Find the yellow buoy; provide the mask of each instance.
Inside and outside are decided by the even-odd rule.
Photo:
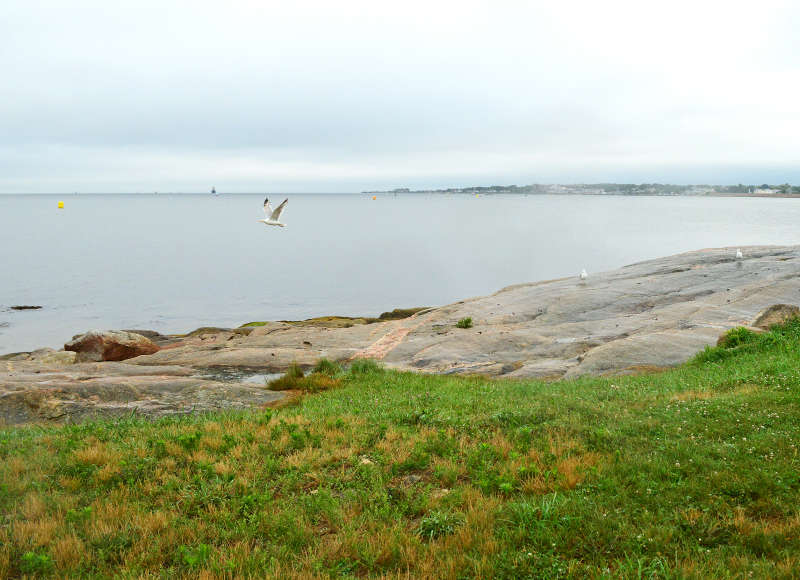
[[[376,196],[372,196],[372,199],[375,200],[376,200]]]
[[[59,209],[63,209],[64,207],[64,202],[62,201],[58,201],[58,207]]]

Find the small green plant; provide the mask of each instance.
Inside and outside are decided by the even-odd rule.
[[[36,575],[41,574],[47,574],[53,567],[53,563],[52,559],[49,555],[28,551],[22,556],[20,564],[20,569],[23,573]]]
[[[76,523],[82,522],[87,520],[91,517],[92,511],[92,507],[87,506],[82,508],[76,509],[68,509],[65,518],[67,522]]]
[[[180,546],[179,551],[181,561],[186,567],[193,568],[199,567],[206,563],[210,557],[211,553],[211,547],[206,544],[200,544],[193,548],[185,546]]]
[[[312,372],[324,375],[334,378],[342,372],[340,365],[325,358],[321,358],[317,363]]]
[[[463,516],[447,512],[437,511],[432,511],[420,521],[417,530],[417,534],[426,540],[430,540],[454,533],[457,527],[463,523]]]
[[[177,440],[178,444],[188,451],[192,451],[196,449],[199,442],[202,436],[202,433],[198,431],[190,434],[189,433],[178,435]]]
[[[728,349],[735,348],[741,345],[754,342],[758,337],[754,332],[744,327],[738,327],[731,329],[722,335],[717,342],[717,346]]]
[[[466,317],[461,319],[456,323],[456,327],[460,328],[465,329],[471,328],[473,325],[473,321],[471,317]]]

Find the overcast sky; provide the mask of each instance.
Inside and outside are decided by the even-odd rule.
[[[378,188],[558,182],[635,181],[685,183],[800,182],[800,7],[789,1],[503,1],[236,1],[65,1],[8,0],[0,20],[0,192],[67,192],[206,191],[213,185],[223,192],[357,191]]]

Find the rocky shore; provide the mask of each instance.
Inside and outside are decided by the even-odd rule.
[[[634,264],[607,272],[590,274],[585,281],[577,277],[515,285],[493,294],[420,311],[398,320],[353,319],[319,319],[310,323],[268,322],[237,329],[204,328],[183,336],[163,336],[149,330],[117,333],[124,347],[110,346],[115,362],[106,357],[98,335],[77,337],[64,351],[43,350],[0,357],[0,422],[16,424],[34,421],[73,421],[95,416],[117,416],[135,413],[149,416],[270,405],[284,395],[265,390],[263,382],[246,382],[209,374],[209,369],[229,369],[241,374],[283,372],[293,362],[309,367],[322,357],[345,362],[360,357],[377,358],[390,367],[436,373],[469,373],[503,377],[568,378],[578,375],[635,372],[681,364],[732,326],[753,326],[760,313],[774,304],[800,305],[800,246],[742,247],[744,258],[736,260],[735,248],[706,249]],[[468,316],[474,321],[471,328],[458,328],[455,323]],[[147,353],[132,357],[139,346]]]

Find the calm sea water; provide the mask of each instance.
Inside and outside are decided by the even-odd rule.
[[[510,284],[612,269],[636,261],[704,247],[800,243],[800,199],[660,197],[401,195],[397,196],[335,195],[292,195],[283,217],[288,226],[283,229],[261,225],[263,195],[0,195],[0,353],[60,346],[74,334],[95,328],[139,328],[181,333],[202,325],[232,326],[255,320],[296,319],[328,314],[373,315],[397,307],[437,305],[491,292]],[[37,311],[11,311],[10,305],[43,305]],[[65,209],[57,209],[57,200],[65,201]]]

